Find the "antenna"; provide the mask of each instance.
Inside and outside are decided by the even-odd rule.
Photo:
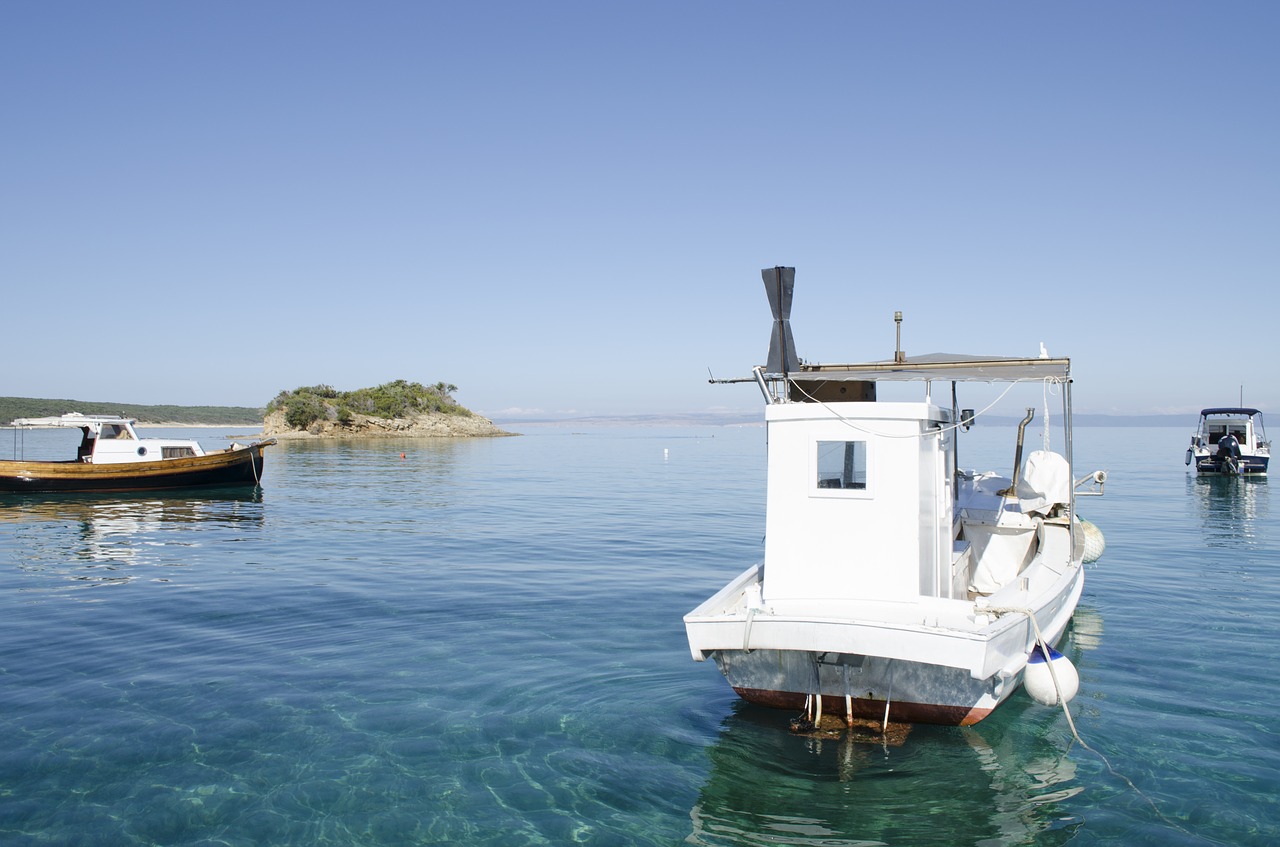
[[[900,311],[895,311],[894,317],[896,328],[896,342],[894,362],[899,364],[905,363],[906,359],[905,353],[901,350],[901,326],[904,314]]]

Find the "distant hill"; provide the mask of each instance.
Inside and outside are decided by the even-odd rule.
[[[1198,413],[1178,415],[1115,415],[1076,413],[1073,417],[1073,424],[1078,427],[1175,427],[1190,430],[1195,428],[1199,417]],[[1012,417],[1010,418],[991,418],[990,423],[1006,423],[1015,426],[1021,418]]]
[[[224,425],[261,425],[265,412],[263,408],[210,406],[142,405],[107,402],[9,397],[0,397],[0,425],[6,425],[17,418],[55,416],[70,412],[117,415],[135,419],[142,424],[199,424],[219,426]]]
[[[268,409],[245,407],[149,405],[34,398],[0,397],[0,425],[6,425],[15,418],[60,415],[67,412],[79,412],[87,414],[116,414],[137,419],[142,424],[262,425]],[[744,412],[585,416],[579,417],[520,416],[503,416],[496,422],[502,424],[551,425],[584,424],[645,425],[746,425],[763,423],[763,412],[753,410]],[[1075,426],[1162,427],[1194,428],[1198,415],[1106,415],[1077,413],[1074,417]],[[986,416],[979,424],[1002,426],[1016,425],[1020,417]],[[284,406],[291,394],[306,393],[306,388],[296,392],[282,392],[273,402],[273,406]],[[470,411],[454,407],[465,415],[472,415]]]
[[[1117,416],[1111,415],[1094,415],[1088,414],[1075,416],[1075,423],[1080,426],[1155,427],[1175,427],[1190,430],[1195,428],[1199,418],[1198,413],[1176,415]]]
[[[763,423],[763,411],[746,412],[722,412],[583,416],[577,417],[497,416],[496,423],[510,425],[621,425],[632,426],[655,425],[671,426],[688,425],[727,426],[736,425],[757,425]],[[1088,414],[1075,414],[1072,419],[1076,427],[1174,427],[1192,429],[1197,423],[1198,415],[1137,415],[1131,416]],[[977,426],[1016,426],[1022,418],[996,415],[986,415],[979,419]],[[1061,411],[1054,410],[1053,421],[1057,421]]]

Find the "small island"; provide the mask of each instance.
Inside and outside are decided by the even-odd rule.
[[[343,392],[324,384],[280,392],[267,406],[262,435],[281,439],[400,437],[497,437],[514,435],[499,428],[491,421],[459,405],[452,396],[458,387],[441,382],[428,386],[403,380],[397,380],[375,387]]]

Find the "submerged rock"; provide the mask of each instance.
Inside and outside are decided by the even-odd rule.
[[[803,714],[792,719],[789,724],[789,731],[794,734],[814,738],[845,738],[853,742],[894,746],[899,746],[904,743],[912,728],[910,724],[889,721],[886,726],[883,722],[859,717],[847,717],[842,714],[823,713],[819,724],[815,724],[809,715]]]

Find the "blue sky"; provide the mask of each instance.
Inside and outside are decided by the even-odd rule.
[[[903,310],[905,350],[1011,354],[1071,355],[1078,413],[1184,413],[1237,401],[1280,410],[1275,282],[1280,261],[1280,4],[1185,2],[646,3],[11,2],[0,5],[0,268],[7,360],[0,395],[179,404],[264,405],[280,390],[323,382],[348,390],[396,379],[456,383],[460,402],[491,417],[686,412],[759,407],[754,387],[707,385],[707,374],[743,376],[767,354],[770,314],[758,271],[780,263],[798,268],[792,323],[800,356],[822,362],[888,358],[894,350],[893,310]]]

